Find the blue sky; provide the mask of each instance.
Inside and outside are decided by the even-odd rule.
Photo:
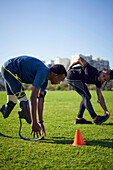
[[[43,60],[47,61],[51,59],[56,56],[69,58],[73,55],[77,53],[86,54],[91,54],[94,58],[97,57],[110,61],[110,66],[113,70],[113,0],[0,0],[0,67],[3,62],[10,58],[21,55],[31,55]]]

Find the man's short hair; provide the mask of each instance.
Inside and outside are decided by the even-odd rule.
[[[110,75],[110,79],[113,79],[113,70],[109,69],[105,69],[102,71],[106,71],[106,73]]]
[[[67,74],[66,70],[64,66],[60,64],[56,64],[54,65],[50,68],[50,72],[51,71],[59,75],[65,74],[66,77],[67,75]]]

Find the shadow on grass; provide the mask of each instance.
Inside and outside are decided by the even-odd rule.
[[[2,134],[3,133],[0,133],[0,137],[5,137],[15,139],[13,138],[17,138],[19,137],[14,137]]]
[[[107,139],[103,140],[98,140],[86,141],[88,140],[85,141],[87,146],[99,146],[111,148],[113,149],[113,139]],[[46,143],[61,144],[72,144],[74,140],[74,139],[67,138],[63,137],[52,137],[54,138],[46,139],[42,140],[41,143]]]
[[[101,125],[113,125],[113,123],[104,123]]]
[[[43,140],[40,140],[42,144],[43,143],[47,143],[60,144],[72,144],[74,140],[75,139],[70,140],[70,138],[60,137],[52,137],[54,138],[47,139],[47,138]],[[0,137],[5,137],[15,139],[16,138],[20,138],[18,137],[14,137],[2,134],[3,133],[0,133]],[[22,140],[21,137],[20,139]]]
[[[74,139],[72,139],[65,137],[54,137],[47,139],[48,138],[44,138],[44,140],[40,140],[40,143],[44,143],[59,144],[70,144],[68,145],[73,144]],[[99,146],[111,148],[113,149],[113,139],[103,139],[101,140],[95,140],[89,141],[85,140],[86,146]],[[1,133],[0,132],[0,137],[5,137],[15,139],[16,138],[20,138],[18,137],[14,137],[5,135]]]
[[[105,139],[103,140],[98,140],[86,141],[87,145],[93,146],[97,146],[98,145],[104,147],[112,148],[113,150],[113,139]]]
[[[54,137],[47,139],[47,138],[43,140],[41,140],[41,143],[46,143],[59,144],[72,144],[74,140],[75,139],[72,139],[64,137]]]

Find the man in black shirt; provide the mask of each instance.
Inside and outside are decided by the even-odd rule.
[[[83,114],[85,110],[86,109],[87,109],[91,116],[94,122],[94,124],[96,124],[98,125],[104,122],[108,119],[110,115],[107,108],[105,103],[104,98],[101,92],[101,88],[102,82],[107,81],[108,81],[111,79],[113,79],[113,71],[109,70],[105,70],[99,71],[88,63],[87,61],[80,57],[79,58],[79,59],[70,66],[67,71],[67,80],[70,85],[73,86],[74,90],[76,90],[82,97],[82,101],[80,105],[80,109],[77,117],[75,120],[75,124],[92,124],[92,122],[90,121],[88,121],[83,118]],[[103,116],[97,116],[97,115],[94,110],[90,101],[91,97],[91,95],[86,85],[87,84],[95,84],[96,86],[96,90],[97,94],[100,104],[103,109],[105,113],[105,115]],[[77,64],[81,64],[81,66],[72,68],[75,65]]]

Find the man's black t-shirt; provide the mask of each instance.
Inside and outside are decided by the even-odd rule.
[[[84,67],[78,66],[80,67],[75,67],[69,70],[67,74],[67,79],[74,80],[80,80],[84,83],[91,84],[95,84],[97,88],[101,88],[101,84],[102,85],[100,81],[98,81],[98,77],[100,73],[100,71],[98,71],[95,67],[91,66],[88,62]]]

